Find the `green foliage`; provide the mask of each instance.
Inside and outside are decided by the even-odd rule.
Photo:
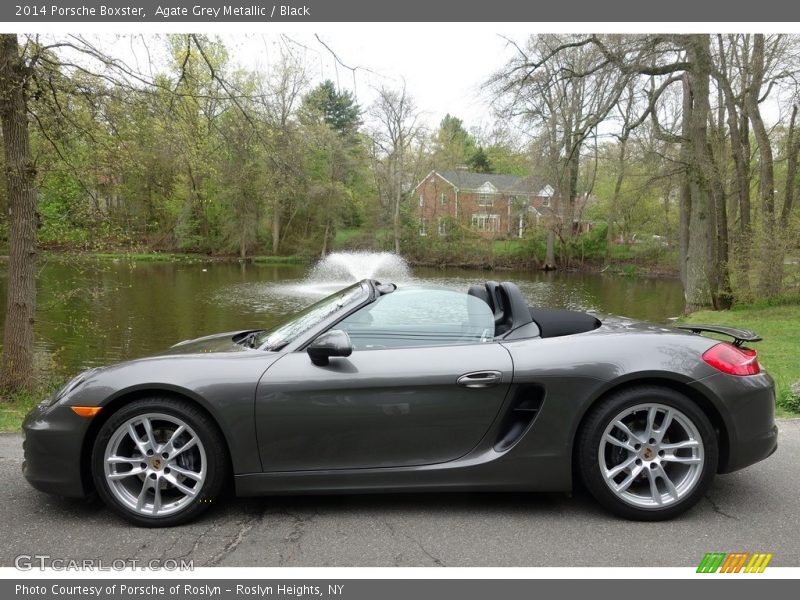
[[[31,408],[51,394],[61,385],[65,383],[66,376],[59,371],[51,355],[41,351],[37,351],[34,356],[34,380],[31,388],[18,390],[11,393],[0,391],[0,432],[19,432],[23,418]]]
[[[488,155],[482,147],[478,147],[474,153],[469,157],[467,164],[471,171],[482,173],[492,173],[494,170]]]
[[[434,145],[432,159],[434,168],[442,170],[451,169],[468,164],[477,152],[477,146],[474,138],[464,127],[462,120],[448,113],[442,120],[433,140]]]
[[[794,385],[799,387],[791,388],[788,391],[780,400],[778,404],[779,408],[791,414],[800,414],[800,382],[796,382]]]
[[[575,250],[578,251],[579,255],[585,257],[599,258],[604,256],[607,248],[607,223],[599,223],[588,232],[579,236],[574,243]]]
[[[164,37],[168,63],[154,76],[155,86],[115,86],[101,74],[59,68],[56,55],[39,63],[37,77],[32,80],[31,109],[37,116],[31,139],[39,176],[40,240],[44,247],[54,249],[190,252],[209,254],[263,255],[278,247],[275,253],[319,254],[326,234],[332,240],[338,227],[360,227],[377,198],[364,134],[360,133],[361,111],[350,91],[338,91],[329,80],[308,91],[304,65],[288,54],[266,79],[256,72],[231,69],[225,46],[214,37],[177,34]],[[0,212],[0,235],[7,227],[7,210]],[[275,226],[279,237],[273,245]]]
[[[326,80],[308,93],[303,99],[301,111],[301,119],[308,121],[317,121],[321,118],[325,123],[340,134],[347,135],[355,133],[361,123],[361,111],[352,93],[347,90],[339,92],[332,81]]]
[[[513,147],[509,144],[500,142],[491,144],[484,146],[484,150],[489,164],[495,173],[506,174],[522,177],[527,177],[531,171],[531,163],[530,159],[526,154]]]

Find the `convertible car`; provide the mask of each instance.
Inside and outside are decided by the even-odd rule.
[[[133,523],[145,526],[172,526],[197,517],[228,488],[243,496],[273,494],[491,490],[568,491],[581,482],[604,507],[625,518],[654,521],[674,517],[697,503],[717,474],[737,470],[768,457],[777,447],[773,382],[747,344],[761,339],[750,331],[702,325],[675,328],[572,311],[529,307],[515,284],[489,282],[462,293],[444,289],[409,287],[363,280],[315,303],[270,330],[230,332],[178,343],[162,354],[83,372],[30,412],[24,423],[24,475],[36,489],[78,498],[97,492],[109,507]],[[703,332],[725,335],[732,343],[706,337]]]

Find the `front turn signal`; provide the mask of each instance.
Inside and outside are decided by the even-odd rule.
[[[87,418],[91,418],[97,415],[100,411],[102,407],[96,406],[97,407],[88,406],[72,406],[71,408],[73,412],[79,416]]]

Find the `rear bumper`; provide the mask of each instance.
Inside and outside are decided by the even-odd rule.
[[[83,498],[89,493],[84,484],[81,458],[82,452],[82,442],[88,426],[87,420],[77,416],[68,407],[58,406],[47,408],[37,406],[28,414],[23,423],[24,439],[23,443],[24,459],[22,466],[23,475],[34,488],[44,492],[67,497]]]
[[[777,450],[778,440],[778,431],[777,426],[773,425],[769,430],[745,440],[739,440],[735,446],[732,445],[730,455],[726,465],[720,465],[719,473],[729,473],[743,468],[765,459],[772,455]]]
[[[765,371],[755,376],[738,377],[722,374],[715,375],[696,382],[695,385],[703,387],[715,397],[719,403],[725,426],[718,469],[718,473],[729,473],[746,467],[767,458],[777,450],[778,430],[774,420],[775,404],[774,381]]]

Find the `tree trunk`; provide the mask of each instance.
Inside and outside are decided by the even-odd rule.
[[[555,269],[555,259],[554,255],[555,245],[555,235],[554,224],[550,224],[547,229],[546,246],[546,254],[544,264],[542,265],[542,269],[547,271]]]
[[[735,196],[738,204],[739,220],[739,234],[733,245],[736,269],[736,291],[738,298],[748,302],[751,298],[750,272],[750,249],[752,233],[750,222],[750,167],[749,162],[750,152],[746,113],[739,117],[740,105],[735,96],[732,89],[721,36],[718,36],[719,52],[721,63],[721,72],[718,78],[723,94],[726,110],[731,153],[733,159]]]
[[[7,192],[10,216],[9,223],[10,251],[8,270],[7,303],[2,356],[0,360],[0,386],[11,390],[29,387],[33,377],[33,352],[36,299],[37,197],[35,186],[36,173],[30,154],[26,90],[27,68],[20,54],[16,34],[1,34],[0,39],[0,118],[2,124]]]
[[[394,203],[393,226],[394,248],[394,252],[399,255],[400,253],[400,240],[401,236],[400,217],[400,208],[402,196],[403,168],[404,168],[402,155],[405,151],[403,139],[400,138],[399,148],[400,152],[397,164],[396,183]]]
[[[783,205],[780,220],[782,230],[785,232],[789,224],[789,218],[793,207],[798,166],[798,155],[800,155],[800,137],[796,132],[798,107],[799,106],[795,105],[793,107],[787,139],[787,171]]]
[[[616,218],[616,208],[620,196],[622,184],[625,176],[626,156],[628,134],[623,134],[619,141],[618,170],[613,193],[609,201],[607,220],[607,241],[605,255],[605,263],[609,265],[610,261],[612,247],[615,243],[613,231]]]
[[[712,279],[712,303],[715,310],[728,310],[732,304],[732,298],[729,269],[729,246],[727,222],[727,201],[719,165],[722,160],[716,160],[712,153],[712,181],[710,199],[713,205],[713,223],[710,227],[710,235],[716,233],[714,240],[714,246],[711,256],[713,272]]]
[[[689,185],[691,201],[687,250],[685,295],[687,312],[711,306],[716,292],[714,264],[714,215],[710,190],[713,168],[709,151],[708,122],[710,111],[709,95],[710,91],[711,59],[709,48],[709,36],[705,34],[688,36],[687,47],[689,61],[692,66],[688,73],[692,100],[692,106],[689,121],[690,128],[688,145],[689,149]]]
[[[273,203],[272,226],[272,254],[276,256],[279,252],[280,246],[281,216],[281,204],[278,196],[276,196]]]
[[[691,191],[689,171],[690,159],[690,150],[688,141],[690,134],[692,112],[693,108],[692,93],[689,83],[688,74],[683,76],[682,137],[685,141],[681,144],[680,155],[681,164],[685,166],[681,178],[679,201],[679,258],[680,278],[684,291],[687,287],[687,266],[689,242],[689,229],[691,209]]]
[[[769,136],[760,113],[758,101],[764,76],[764,34],[755,34],[752,57],[753,80],[745,93],[745,106],[759,150],[760,192],[762,215],[762,232],[760,248],[760,263],[758,287],[760,296],[767,297],[778,295],[782,288],[783,247],[776,228],[775,203],[774,160]]]
[[[321,252],[321,258],[323,258],[327,255],[328,249],[328,241],[331,223],[330,220],[327,220],[324,232],[322,247]]]

